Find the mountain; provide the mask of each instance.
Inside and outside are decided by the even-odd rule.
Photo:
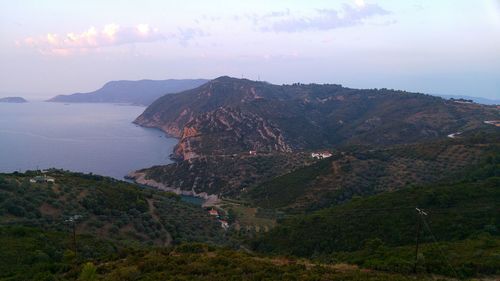
[[[5,98],[0,98],[0,103],[24,103],[28,101],[21,97],[3,97]]]
[[[383,89],[352,89],[330,84],[323,85],[311,84],[276,85],[243,79],[230,78],[225,76],[211,81],[199,87],[177,94],[163,96],[150,105],[135,121],[139,125],[158,128],[180,140],[174,151],[174,157],[181,159],[189,159],[204,155],[228,155],[253,150],[261,152],[288,152],[309,149],[323,149],[345,144],[365,144],[381,146],[408,143],[445,137],[449,134],[474,128],[487,126],[482,121],[500,119],[500,112],[497,107],[468,103],[457,103],[428,95]]]
[[[77,103],[83,102],[88,103],[127,103],[141,105],[148,105],[158,98],[166,94],[175,93],[194,88],[206,83],[209,80],[199,79],[170,79],[163,80],[115,81],[108,82],[101,88],[93,92],[87,93],[77,93],[69,95],[60,95],[50,99],[47,101],[54,102]]]

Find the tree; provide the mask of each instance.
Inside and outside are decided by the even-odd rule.
[[[89,262],[87,262],[83,267],[81,273],[79,277],[79,280],[84,281],[92,281],[97,280],[96,268],[93,263]]]

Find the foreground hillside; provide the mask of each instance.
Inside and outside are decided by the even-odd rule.
[[[87,93],[78,93],[67,95],[60,95],[47,100],[51,102],[83,103],[127,103],[139,105],[149,105],[158,98],[166,94],[175,93],[194,88],[199,86],[207,82],[207,80],[201,79],[169,79],[167,80],[151,80],[129,81],[112,81],[107,83],[101,88],[95,91]]]
[[[492,155],[489,159],[456,183],[410,188],[360,199],[305,215],[292,216],[278,222],[277,227],[251,241],[250,246],[259,253],[216,247],[214,243],[233,245],[228,238],[236,234],[232,228],[225,235],[217,236],[217,231],[210,232],[210,218],[204,219],[199,207],[191,208],[177,200],[175,195],[168,195],[163,208],[155,203],[160,221],[157,226],[163,225],[163,215],[177,213],[169,221],[179,231],[172,235],[173,243],[156,243],[155,238],[146,235],[159,227],[148,228],[155,215],[146,211],[139,216],[130,216],[128,208],[136,208],[140,212],[149,198],[160,200],[164,193],[147,190],[145,196],[129,185],[105,178],[54,171],[49,176],[56,178],[56,183],[34,184],[23,181],[28,175],[2,175],[0,198],[0,280],[267,280],[415,280],[446,280],[431,274],[458,278],[476,276],[491,280],[498,276],[500,243],[498,203],[500,199],[498,174],[499,156]],[[128,228],[129,233],[105,231],[106,226],[92,227],[86,220],[95,216],[105,225],[116,223],[116,218],[111,219],[113,210],[122,217],[133,221],[135,226]],[[70,225],[56,223],[66,216],[57,216],[57,207],[66,214],[85,213],[78,227],[74,241]],[[102,200],[93,205],[100,208],[82,208],[77,204],[69,204],[70,198],[81,198],[80,202],[91,202],[92,193],[100,194]],[[417,262],[417,276],[412,276],[415,253],[414,240],[419,219],[421,219],[420,246]],[[65,185],[81,187],[59,198],[57,189]],[[175,244],[181,241],[212,241],[208,244]],[[418,216],[414,207],[423,208],[428,214],[423,218]],[[46,201],[56,208],[48,208],[36,203]],[[90,194],[81,194],[86,189]],[[135,228],[140,223],[144,228]],[[45,189],[54,191],[46,194]]]
[[[42,232],[30,228],[4,227],[0,229],[1,248],[0,259],[0,280],[7,280],[114,280],[118,281],[127,280],[317,280],[412,280],[415,278],[397,274],[363,270],[355,266],[343,264],[321,264],[304,259],[300,260],[282,257],[269,257],[201,244],[184,244],[174,247],[147,249],[129,249],[114,251],[111,243],[90,237],[80,237],[79,242],[84,245],[87,251],[79,254],[87,256],[76,261],[69,251],[62,252],[71,242],[64,233]],[[419,280],[437,280],[428,276],[421,276]]]
[[[111,239],[123,244],[166,245],[189,241],[211,242],[218,243],[222,241],[223,231],[218,223],[207,215],[201,207],[181,201],[179,196],[169,193],[140,188],[131,184],[104,177],[51,170],[45,176],[55,179],[55,183],[47,182],[33,183],[29,181],[37,176],[43,179],[38,173],[30,172],[23,174],[6,174],[0,175],[0,224],[7,225],[38,227],[45,230],[62,231],[67,231],[71,224],[68,220],[76,216],[76,230],[78,234],[88,234],[107,239]]]
[[[231,243],[219,226],[203,212],[201,208],[179,201],[179,197],[172,194],[146,189],[104,177],[52,170],[42,176],[35,172],[6,174],[0,176],[0,280],[218,280],[361,280],[412,280],[397,274],[360,270],[356,266],[313,263],[307,260],[299,260],[280,257],[269,257],[213,246]],[[182,241],[205,241],[211,244],[186,244]],[[72,227],[71,218],[75,219],[75,233]],[[35,179],[41,182],[33,183],[29,179]]]
[[[339,85],[296,84],[279,86],[267,83],[227,77],[220,77],[197,88],[173,95],[167,95],[157,100],[146,109],[144,113],[135,120],[137,124],[161,129],[169,135],[180,138],[179,143],[174,152],[176,157],[184,159],[194,158],[203,155],[228,155],[252,150],[270,152],[288,152],[305,149],[315,149],[350,144],[388,145],[435,139],[452,133],[487,126],[482,121],[500,119],[500,114],[497,108],[470,103],[459,103],[428,95],[383,89],[361,90],[346,88]]]
[[[500,249],[500,213],[498,209],[500,200],[500,150],[489,155],[486,161],[464,174],[463,178],[454,182],[433,184],[421,187],[414,187],[364,198],[354,199],[346,203],[304,215],[292,216],[279,222],[278,226],[254,241],[254,248],[264,252],[317,258],[355,263],[365,267],[401,272],[412,272],[415,255],[415,239],[418,230],[421,247],[418,259],[418,269],[423,272],[444,274],[456,277],[463,277],[481,274],[500,274],[500,260],[498,256]],[[419,215],[416,208],[423,209],[426,215]]]
[[[101,265],[97,265],[96,269],[100,272],[97,279],[102,280],[153,280],[415,280],[411,277],[395,274],[372,271],[361,270],[354,266],[343,264],[324,264],[316,263],[306,260],[300,260],[281,257],[268,257],[223,249],[219,249],[198,244],[182,245],[174,249],[167,249],[162,251],[138,253],[123,259]],[[431,280],[432,278],[422,276],[421,280]]]

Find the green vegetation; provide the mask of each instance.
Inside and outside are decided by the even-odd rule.
[[[206,192],[209,194],[218,194],[225,197],[238,198],[241,192],[251,187],[314,162],[307,153],[298,153],[294,154],[288,153],[259,154],[255,156],[251,156],[247,153],[231,156],[206,156],[170,164],[163,166],[157,166],[137,171],[146,174],[146,178],[150,179],[168,186],[173,186],[178,187],[184,190],[189,190],[193,189],[198,192]]]
[[[0,227],[0,280],[149,280],[316,280],[412,280],[412,278],[395,274],[360,270],[355,266],[312,263],[311,261],[280,257],[267,257],[198,243],[182,244],[176,247],[148,248],[117,248],[113,242],[98,239],[89,235],[78,235],[79,248],[77,256],[72,250],[71,236],[66,233],[43,231],[35,228],[17,227]]]
[[[250,231],[255,230],[256,232],[263,231],[267,231],[274,227],[276,223],[276,215],[274,212],[270,214],[266,213],[263,213],[262,209],[244,205],[238,204],[232,204],[225,202],[220,206],[225,210],[228,210],[229,217],[231,218],[230,222],[234,222],[236,228],[241,231]]]
[[[183,202],[177,195],[99,176],[51,170],[45,174],[56,182],[30,183],[40,172],[0,174],[0,280],[326,280],[398,280],[431,279],[431,274],[462,278],[486,276],[494,278],[500,274],[500,213],[497,206],[500,201],[500,151],[497,132],[481,132],[458,139],[374,149],[366,146],[351,146],[342,148],[331,158],[310,163],[305,154],[300,155],[274,154],[232,158],[216,168],[204,165],[221,160],[217,157],[181,162],[175,170],[183,172],[176,180],[189,177],[198,171],[225,181],[224,191],[250,200],[224,199],[221,204],[225,218],[233,225],[226,231],[200,207]],[[415,240],[419,224],[419,252],[415,258]],[[70,219],[77,215],[74,235]],[[416,207],[425,210],[426,216],[417,214]],[[418,276],[412,276],[415,259]],[[268,171],[277,165],[283,165],[274,171]],[[284,170],[294,170],[283,176]]]
[[[357,198],[345,203],[308,214],[295,216],[282,220],[277,227],[253,241],[253,248],[268,253],[283,254],[354,263],[370,268],[407,273],[411,272],[414,258],[414,247],[417,225],[421,222],[420,241],[423,245],[419,257],[419,272],[425,272],[464,277],[482,274],[499,274],[500,260],[498,255],[500,248],[500,214],[497,209],[500,198],[500,150],[491,150],[481,164],[465,173],[463,179],[454,183],[444,183],[418,187],[414,187],[364,198]],[[419,216],[415,209],[417,207],[426,211],[427,216]]]
[[[290,150],[319,149],[349,144],[364,144],[382,146],[419,142],[426,140],[436,140],[449,134],[488,126],[482,121],[500,119],[500,113],[495,107],[476,104],[463,104],[428,95],[384,89],[352,89],[330,84],[309,84],[275,85],[268,83],[228,77],[219,77],[197,88],[178,94],[163,96],[150,105],[136,121],[138,124],[161,129],[181,139],[174,153],[181,158],[192,153],[199,155],[225,155],[256,150],[272,152],[285,152]]]
[[[295,199],[304,194],[304,186],[306,186],[320,175],[328,173],[330,171],[331,161],[330,159],[326,159],[317,162],[310,166],[304,167],[285,175],[275,178],[268,182],[256,187],[251,190],[251,196],[254,200],[255,204],[268,208],[277,207],[282,207],[287,205],[293,203]]]
[[[438,182],[452,182],[474,172],[469,170],[479,165],[484,166],[488,159],[499,154],[500,148],[498,141],[500,134],[497,132],[466,134],[460,139],[451,139],[382,148],[374,148],[363,146],[356,146],[340,147],[333,157],[312,164],[248,189],[245,198],[254,204],[266,208],[278,208],[289,213],[317,210],[345,202],[354,197],[374,195],[386,191],[398,190],[412,186],[421,186]]]
[[[422,274],[440,274],[459,278],[481,275],[497,275],[500,273],[499,269],[500,237],[484,233],[464,240],[454,241],[448,241],[436,243],[427,243],[419,245],[419,251],[416,271]],[[340,261],[358,265],[362,267],[391,272],[396,272],[408,274],[413,272],[415,257],[415,245],[392,247],[387,246],[377,239],[366,241],[362,249],[352,252],[339,252],[324,258],[327,262],[333,262]]]
[[[36,172],[28,172],[24,174],[18,174],[2,175],[3,179],[0,183],[0,223],[40,227],[47,230],[66,231],[71,227],[67,220],[73,216],[80,216],[76,221],[76,228],[78,233],[90,234],[119,241],[123,243],[138,243],[150,245],[163,245],[191,241],[220,243],[223,239],[223,232],[217,222],[208,216],[205,211],[198,207],[184,202],[175,194],[158,191],[148,188],[140,188],[136,185],[99,176],[79,174],[52,170],[47,174],[55,179],[56,183],[30,183],[30,179],[35,176]]]
[[[413,278],[395,274],[362,271],[353,266],[337,267],[329,265],[315,264],[302,260],[262,257],[226,249],[213,248],[198,244],[180,245],[175,249],[165,249],[151,252],[138,252],[123,259],[97,266],[98,272],[100,272],[98,280],[209,280],[411,280]]]
[[[417,219],[415,207],[422,208],[429,213],[426,219],[437,237],[444,240],[459,240],[483,232],[488,232],[493,235],[499,235],[500,215],[495,207],[500,200],[500,178],[490,178],[490,179],[474,183],[470,182],[444,186],[432,186],[407,189],[395,192],[386,193],[361,199],[355,199],[347,203],[315,212],[311,214],[293,217],[285,220],[266,237],[262,241],[258,248],[276,250],[284,249],[285,253],[302,256],[312,255],[316,252],[327,253],[332,253],[336,251],[350,251],[359,249],[362,245],[362,241],[379,238],[384,244],[392,246],[404,245],[415,241],[415,227]],[[308,237],[307,241],[295,242],[302,237]],[[423,241],[430,241],[431,236],[425,236]]]
[[[71,236],[69,232],[51,231],[46,231],[38,228],[17,226],[2,226],[0,229],[0,280],[56,280],[54,276],[63,275],[67,276],[69,280],[74,279],[78,271],[77,266],[85,261],[98,261],[107,258],[115,258],[120,256],[125,248],[109,241],[106,241],[90,235],[77,235],[78,249],[77,255],[75,255]]]

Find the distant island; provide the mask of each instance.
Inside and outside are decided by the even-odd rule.
[[[21,97],[3,97],[5,98],[0,98],[0,102],[5,103],[26,103],[27,101],[27,100]]]
[[[53,102],[76,103],[125,103],[139,105],[149,105],[158,98],[166,94],[175,93],[195,88],[209,81],[202,79],[169,79],[167,80],[148,80],[130,81],[126,80],[116,81],[111,81],[107,83],[101,88],[95,91],[88,93],[77,93],[69,95],[59,95],[46,101]]]

